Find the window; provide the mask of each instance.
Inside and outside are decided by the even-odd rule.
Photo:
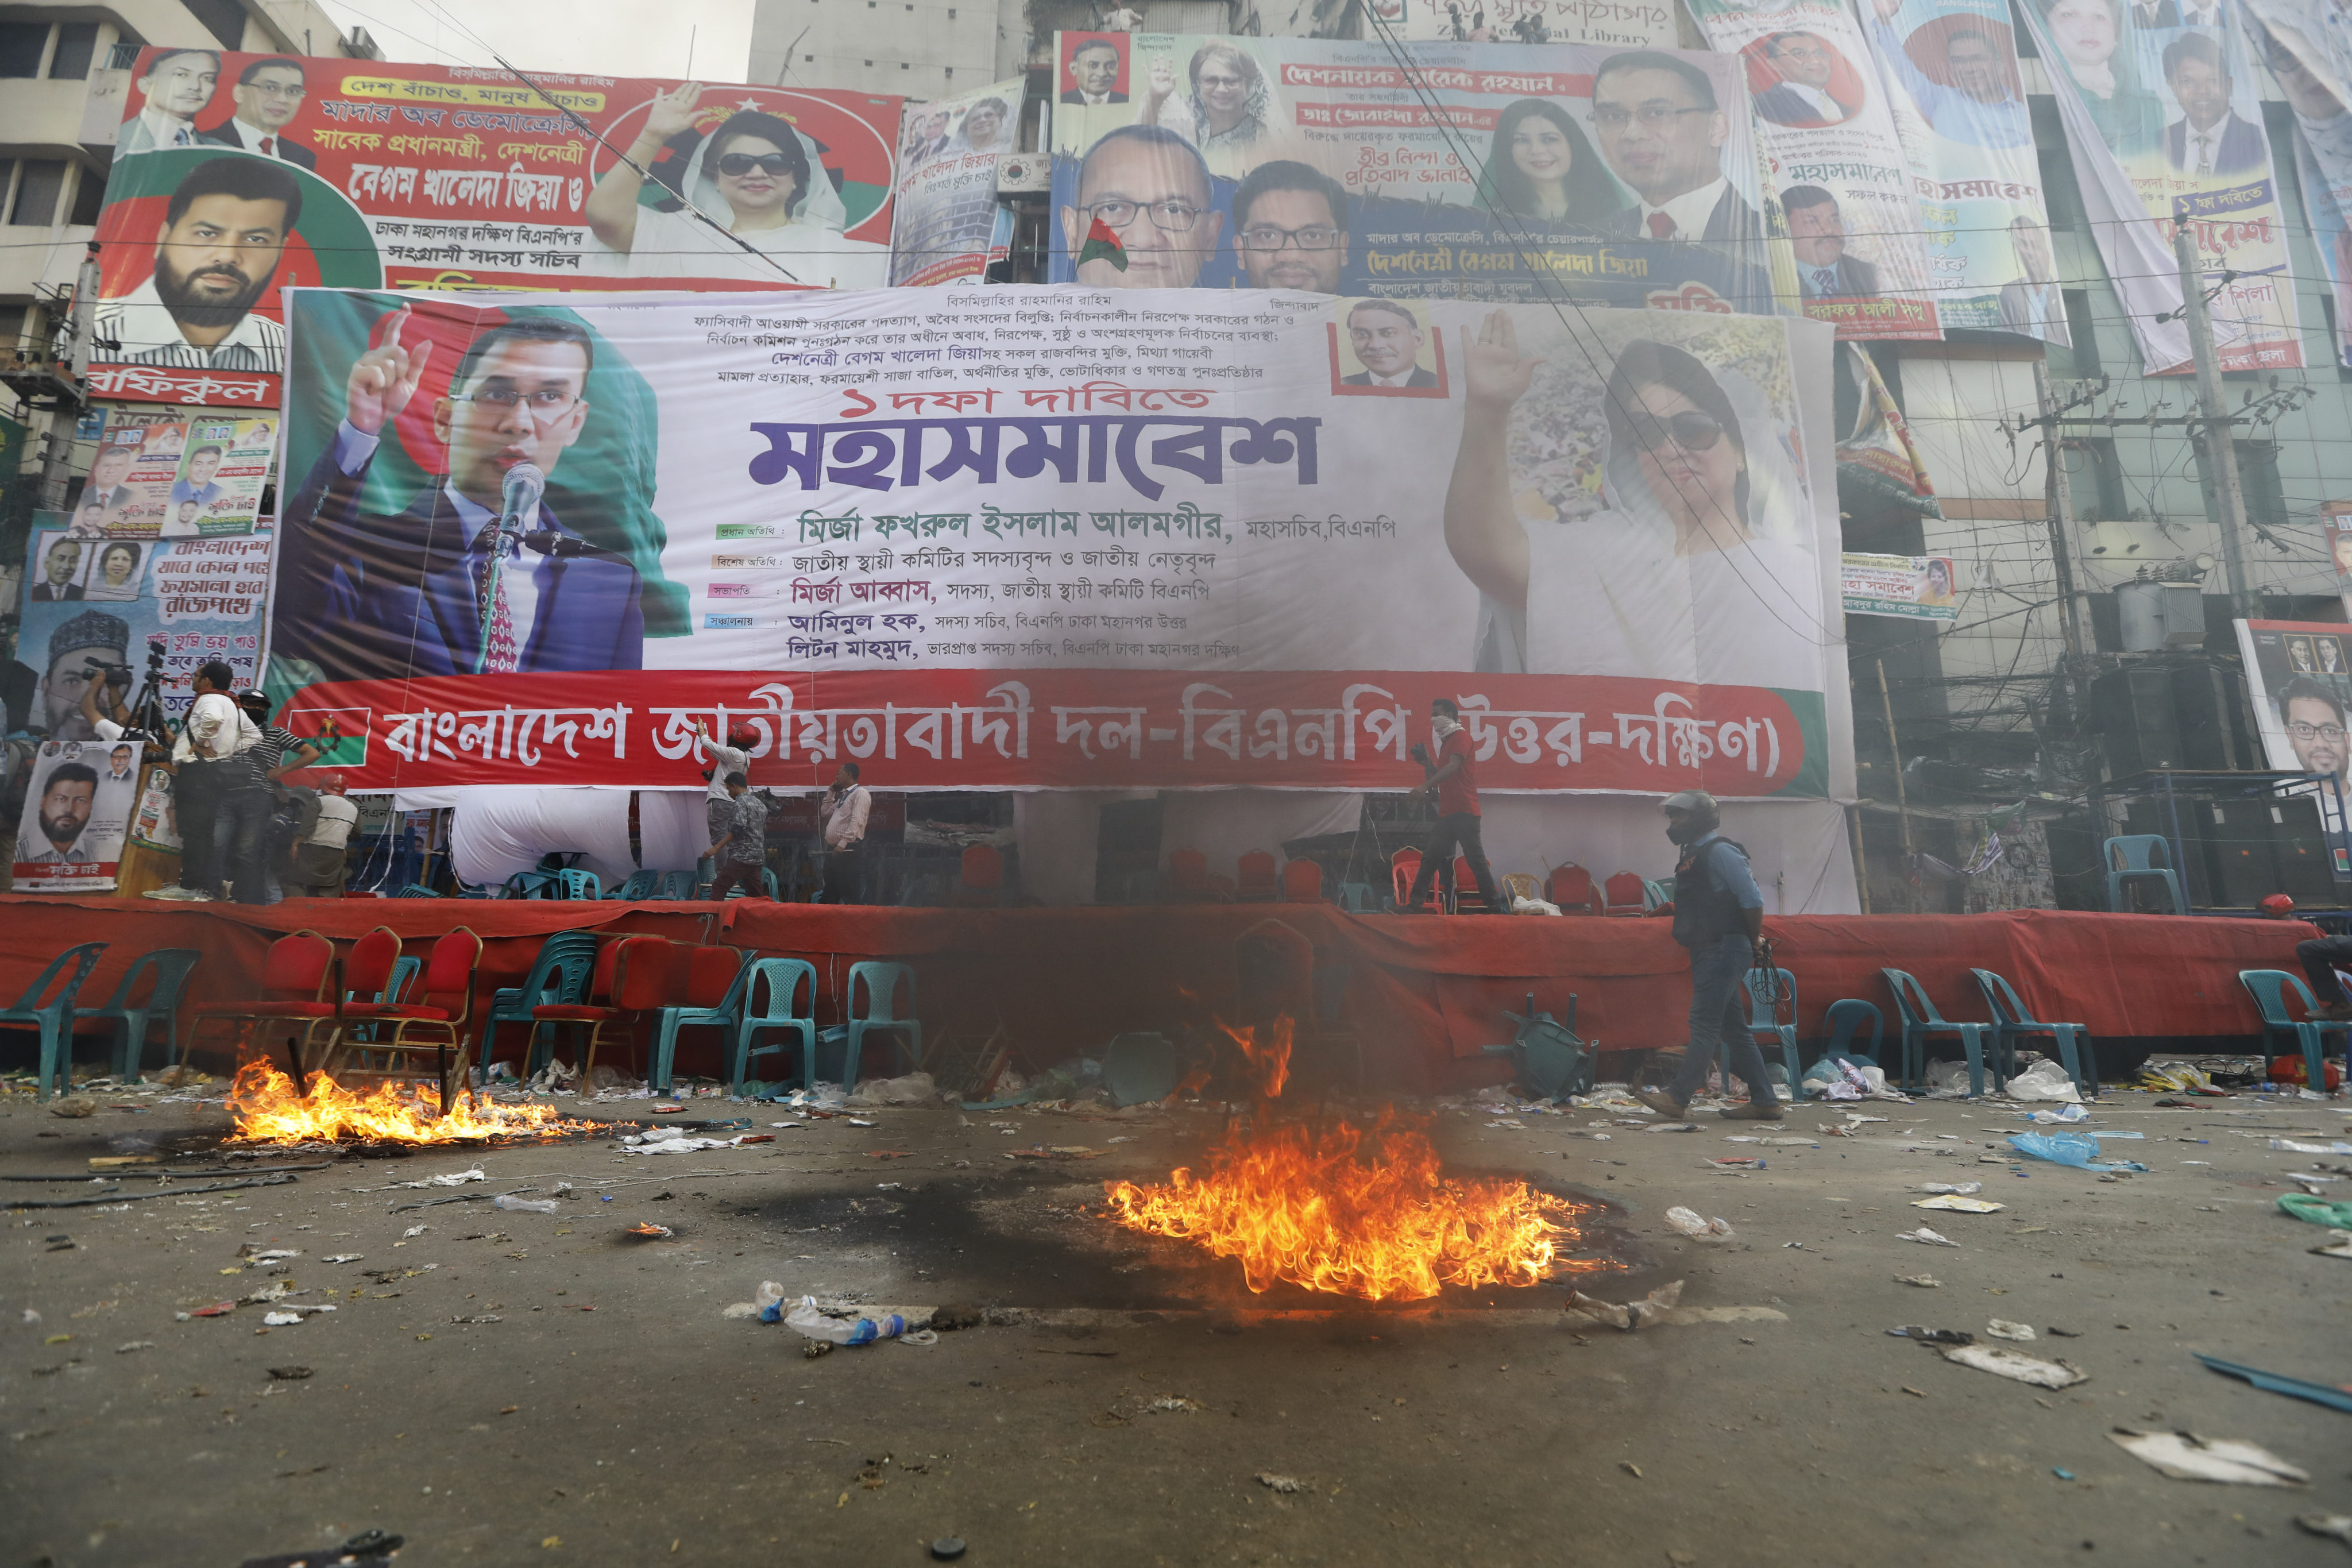
[[[20,162],[15,193],[9,208],[8,221],[11,226],[46,227],[53,224],[59,196],[62,193],[67,165],[61,159]]]
[[[97,224],[104,198],[106,180],[85,165],[79,171],[74,199],[68,224],[77,226],[93,226]]]
[[[49,65],[48,75],[51,79],[82,79],[89,75],[100,35],[98,23],[64,23],[59,29],[58,41]]]
[[[38,77],[43,57],[47,51],[51,28],[47,23],[10,22],[0,25],[0,78],[25,79]]]

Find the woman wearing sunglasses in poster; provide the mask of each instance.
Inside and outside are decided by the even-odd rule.
[[[1444,510],[1447,546],[1482,594],[1473,667],[1482,672],[1633,676],[1716,684],[1808,689],[1820,683],[1821,590],[1802,493],[1765,393],[1747,375],[1667,342],[1635,337],[1618,349],[1600,399],[1578,385],[1600,371],[1568,342],[1548,355],[1522,357],[1511,311],[1490,312],[1465,351],[1465,420]],[[1552,468],[1597,434],[1602,444],[1597,475],[1601,510],[1560,505],[1531,470],[1538,461]],[[1750,367],[1785,364],[1785,335],[1777,322],[1714,328],[1717,346],[1734,333],[1753,335],[1738,354]],[[1597,400],[1602,430],[1560,426],[1563,416]]]
[[[718,234],[667,194],[652,207],[639,203],[643,181],[629,163],[618,163],[600,179],[583,209],[596,242],[616,258],[626,278],[729,279],[762,287],[878,288],[887,284],[888,246],[845,237],[847,211],[808,140],[776,114],[747,109],[727,116],[694,150],[679,184],[698,210],[724,226],[740,245]],[[671,139],[696,128],[702,84],[688,82],[652,100],[645,125],[629,152],[630,163],[648,167]]]

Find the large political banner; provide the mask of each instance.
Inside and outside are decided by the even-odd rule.
[[[845,758],[890,787],[1386,787],[1419,780],[1406,758],[1437,696],[1462,705],[1489,790],[1647,792],[1701,784],[1724,796],[1822,796],[1831,777],[1828,651],[1840,644],[1828,328],[1787,319],[1319,296],[1008,287],[546,304],[319,290],[289,295],[294,354],[270,646],[273,689],[290,693],[298,734],[332,723],[353,742],[337,760],[358,788],[481,783],[691,784],[697,722],[754,727],[753,781],[803,785]],[[618,437],[646,460],[567,485],[573,453]],[[656,637],[646,606],[657,573],[688,612]]]
[[[278,289],[289,286],[564,289],[876,287],[887,282],[893,177],[901,100],[861,94],[562,75],[533,76],[536,88],[500,70],[148,47],[135,63],[99,228],[103,274],[92,385],[99,397],[256,410],[277,406],[285,337]],[[654,174],[644,182],[597,138]]]
[[[1065,89],[1055,104],[1052,279],[1110,289],[1283,288],[1326,293],[1517,301],[1552,300],[1619,307],[1771,313],[1775,309],[1759,178],[1738,61],[1721,55],[1596,45],[1492,46],[1066,32],[1055,43]]]
[[[36,752],[13,854],[12,892],[105,892],[114,888],[126,832],[140,792],[141,741],[82,742],[48,740]]]
[[[1000,205],[997,199],[998,158],[1017,151],[1025,80],[1017,77],[954,99],[907,102],[898,163],[894,258],[888,282],[893,286],[929,286],[982,278],[988,265],[1004,256],[994,245]]]
[[[99,443],[88,479],[76,505],[70,532],[82,539],[195,538],[252,533],[275,454],[278,420],[274,411],[266,414],[141,405],[95,409],[88,437]]]
[[[2282,216],[2254,76],[2235,6],[2216,5],[2208,22],[2187,23],[2197,8],[2168,0],[2147,9],[2120,0],[2030,0],[2021,7],[2049,73],[2094,237],[2150,373],[2185,368],[2190,356],[2172,238],[2184,225],[2195,237],[2222,368],[2232,372],[2294,368],[2303,364]]]
[[[1895,121],[1867,46],[1846,7],[1828,0],[1691,0],[1691,14],[1717,48],[1739,63],[1777,202],[1785,216],[1804,312],[1836,324],[1842,336],[1859,339],[1933,339],[1940,337],[1936,280],[1928,267],[1925,230]]]
[[[2052,246],[2037,154],[2005,0],[1864,0],[1862,10],[1878,76],[1902,142],[1927,239],[1927,258],[1942,327],[2010,331],[2063,346],[2070,342]]]
[[[1370,33],[1414,41],[1549,43],[1580,42],[1633,47],[1672,47],[1676,42],[1675,6],[1667,0],[1369,0],[1368,16]]]
[[[2339,365],[2352,366],[2352,43],[2340,25],[2328,25],[2336,8],[2303,0],[2246,0],[2247,32],[2290,105],[2295,124],[2295,153],[2302,195],[2312,236],[2335,299],[2336,341],[2331,351]]]

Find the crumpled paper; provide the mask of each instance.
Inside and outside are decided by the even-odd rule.
[[[2267,1486],[2302,1485],[2310,1481],[2308,1473],[2252,1443],[2238,1440],[2207,1440],[2188,1432],[2149,1433],[2118,1426],[2108,1434],[2110,1440],[2167,1476],[2174,1479]]]

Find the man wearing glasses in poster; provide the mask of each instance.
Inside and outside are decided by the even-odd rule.
[[[1086,154],[1078,174],[1076,205],[1062,208],[1062,221],[1068,255],[1082,257],[1093,225],[1098,220],[1119,240],[1124,264],[1102,255],[1079,262],[1075,281],[1089,287],[1111,289],[1192,288],[1204,262],[1219,249],[1224,216],[1212,208],[1211,177],[1202,156],[1190,142],[1161,126],[1127,125],[1105,133]]]
[[[476,337],[458,363],[447,394],[433,402],[433,435],[446,451],[446,472],[398,515],[368,514],[359,506],[362,485],[385,428],[415,396],[436,349],[404,346],[404,306],[383,324],[379,343],[357,358],[348,377],[345,417],[289,507],[272,653],[313,663],[325,679],[642,668],[643,623],[639,574],[625,558],[587,542],[534,498],[525,505],[502,549],[498,543],[509,472],[528,464],[551,476],[591,414],[583,391],[594,353],[588,331],[568,320],[532,318],[509,321]]]
[[[1349,258],[1348,197],[1337,181],[1303,163],[1284,159],[1260,163],[1242,183],[1232,202],[1235,224],[1234,249],[1250,288],[1282,289],[1335,295]]]

